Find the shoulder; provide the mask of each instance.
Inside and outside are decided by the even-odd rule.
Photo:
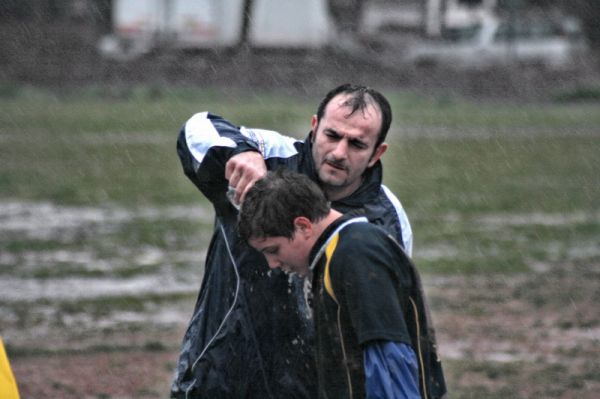
[[[368,261],[371,263],[376,259],[395,251],[394,247],[396,244],[392,237],[384,230],[380,227],[370,223],[365,222],[361,223],[354,223],[348,226],[340,232],[340,236],[335,254],[337,258],[343,260],[345,264],[353,264]]]
[[[412,282],[412,272],[413,268],[410,258],[394,236],[381,228],[369,223],[356,223],[340,233],[338,247],[333,254],[330,260],[330,278],[335,288],[339,290],[342,286],[363,287],[384,287],[384,282],[393,280],[402,286],[410,286]]]
[[[382,184],[379,193],[379,201],[382,212],[382,219],[381,224],[389,231],[393,233],[396,238],[401,241],[408,254],[412,255],[413,237],[412,228],[407,214],[401,202],[391,190],[386,186]]]
[[[350,224],[339,233],[345,238],[353,238],[362,237],[366,242],[375,241],[382,236],[386,236],[387,233],[382,227],[366,221],[368,220],[363,218],[364,222],[359,222]]]
[[[390,279],[397,264],[401,261],[402,251],[389,234],[382,229],[370,223],[355,223],[340,232],[337,246],[329,260],[329,277],[336,292],[344,292],[348,288],[353,287],[352,290],[359,289],[358,287],[372,287],[379,286],[381,282]]]
[[[219,144],[227,146],[235,146],[235,142],[230,138],[223,142],[218,142],[220,140],[240,133],[235,125],[221,117],[205,111],[200,113],[195,114],[187,120],[182,129],[188,142],[216,142]]]

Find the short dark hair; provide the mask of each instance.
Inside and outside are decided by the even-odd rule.
[[[362,111],[373,101],[380,109],[382,116],[382,122],[375,148],[384,142],[392,122],[392,114],[391,107],[385,96],[376,90],[366,86],[349,84],[348,83],[339,86],[328,92],[319,105],[317,111],[317,121],[320,122],[330,101],[336,96],[340,94],[351,94],[351,99],[346,105],[351,108],[347,118],[359,110]]]
[[[252,238],[260,238],[281,236],[292,239],[295,231],[294,219],[300,216],[304,216],[313,222],[317,222],[326,216],[330,210],[330,205],[320,187],[304,175],[283,169],[268,173],[265,177],[257,181],[247,193],[242,204],[238,218],[239,236],[246,241]]]

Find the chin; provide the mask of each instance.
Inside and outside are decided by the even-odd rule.
[[[347,173],[343,170],[341,170],[330,166],[326,166],[319,171],[319,175],[326,178],[337,180],[341,178],[341,175],[345,175]]]
[[[332,176],[332,174],[326,174],[325,176],[321,175],[320,178],[321,182],[326,185],[333,187],[340,187],[344,185],[345,181],[344,179],[338,178],[336,177],[338,176]]]
[[[299,277],[303,277],[307,274],[302,271],[300,269],[300,271],[294,268],[295,269],[290,269],[287,274],[299,276]]]

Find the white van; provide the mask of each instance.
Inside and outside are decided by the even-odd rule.
[[[566,18],[559,23],[541,19],[519,19],[512,21],[489,18],[480,23],[465,27],[445,30],[443,40],[435,42],[421,42],[410,45],[402,60],[418,66],[442,65],[459,68],[479,68],[511,63],[540,65],[552,69],[568,68],[583,54],[587,51],[587,46],[576,20]]]

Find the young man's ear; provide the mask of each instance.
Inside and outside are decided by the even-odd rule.
[[[381,143],[375,150],[370,160],[369,161],[368,166],[369,168],[373,166],[381,157],[386,151],[388,147],[389,146],[385,143]]]
[[[296,234],[299,234],[305,238],[311,235],[312,233],[313,228],[312,223],[309,219],[303,216],[299,216],[294,219],[294,225]]]

